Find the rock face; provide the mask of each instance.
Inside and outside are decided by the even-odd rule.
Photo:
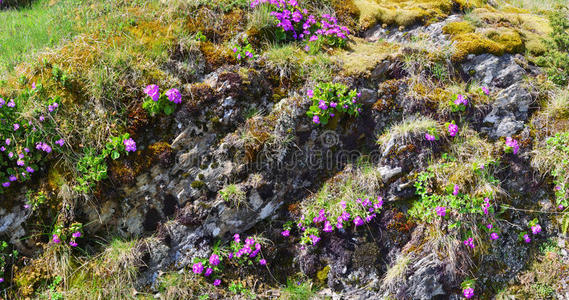
[[[492,110],[483,120],[485,128],[482,129],[487,132],[491,138],[495,138],[512,136],[518,132],[522,131],[529,116],[530,106],[533,102],[533,96],[523,87],[521,83],[515,83],[499,93],[496,100],[492,105]]]
[[[506,88],[516,83],[519,83],[527,73],[516,61],[516,59],[526,60],[521,57],[515,57],[509,54],[499,57],[489,54],[484,54],[476,56],[470,55],[468,59],[462,66],[464,73],[470,76],[481,85],[498,88]]]

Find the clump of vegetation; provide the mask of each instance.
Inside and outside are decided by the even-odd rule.
[[[147,95],[147,97],[143,103],[143,107],[150,115],[154,116],[158,113],[162,112],[167,115],[171,115],[176,109],[176,105],[182,103],[182,98],[181,94],[179,90],[174,88],[161,93],[159,87],[156,85],[150,85],[146,87],[144,91]]]
[[[358,102],[358,98],[362,95],[355,90],[348,91],[347,86],[339,83],[320,83],[314,90],[310,90],[306,93],[313,103],[307,112],[307,115],[311,118],[313,123],[319,125],[327,125],[330,119],[339,120],[345,115],[353,116],[357,117],[361,111],[361,104]]]
[[[555,83],[559,85],[566,85],[569,81],[569,8],[565,7],[560,7],[550,15],[550,22],[553,29],[550,35],[550,40],[546,41],[548,51],[541,57],[537,58],[537,63],[546,70],[549,78]]]
[[[556,204],[561,208],[565,208],[569,206],[569,136],[569,132],[560,132],[547,139],[536,148],[532,161],[532,165],[543,173],[551,175],[554,179],[554,189],[556,197]]]
[[[241,188],[241,187],[235,184],[229,184],[219,191],[219,194],[224,201],[230,204],[235,207],[239,207],[245,203],[246,203],[246,194]]]

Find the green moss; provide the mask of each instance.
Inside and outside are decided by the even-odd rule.
[[[195,189],[200,189],[204,187],[205,185],[205,183],[204,182],[200,180],[196,180],[191,183],[191,187]]]
[[[453,36],[455,35],[467,33],[471,33],[475,31],[475,27],[470,23],[465,21],[461,21],[459,22],[453,22],[448,24],[443,27],[443,33]]]
[[[320,282],[318,283],[325,284],[327,281],[328,275],[331,269],[329,265],[328,265],[321,270],[317,272],[317,280]]]
[[[453,41],[457,42],[456,50],[452,57],[453,61],[463,61],[467,55],[472,54],[478,54],[489,53],[500,56],[504,54],[505,51],[503,46],[496,42],[486,37],[476,33],[465,33],[453,37]]]
[[[374,68],[382,61],[389,58],[398,53],[399,47],[398,45],[381,41],[374,43],[368,43],[361,39],[354,38],[355,44],[350,45],[349,49],[342,50],[334,57],[339,64],[342,65],[343,73],[348,76],[361,76],[370,75]]]

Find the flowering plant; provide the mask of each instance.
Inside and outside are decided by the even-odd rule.
[[[439,140],[439,136],[437,132],[436,128],[429,128],[427,131],[426,135],[425,133],[425,139],[428,141],[434,141]]]
[[[144,91],[147,96],[143,103],[142,107],[152,116],[154,116],[159,113],[162,112],[167,115],[171,114],[176,110],[176,105],[182,103],[181,94],[179,90],[174,88],[170,89],[163,93],[160,93],[160,89],[159,86],[153,84],[146,87]]]
[[[464,95],[458,94],[453,96],[450,102],[450,104],[452,112],[464,112],[468,104],[468,100],[467,99]]]
[[[250,59],[254,59],[256,57],[255,52],[253,48],[248,41],[247,37],[243,37],[242,43],[234,45],[233,50],[232,48],[235,57],[238,61],[242,61]]]
[[[455,137],[457,134],[459,129],[454,120],[453,121],[445,123],[445,127],[447,127],[449,135],[452,137]]]
[[[309,90],[307,94],[313,103],[307,112],[307,114],[312,120],[313,124],[325,125],[328,123],[330,118],[340,118],[344,114],[357,117],[361,111],[361,105],[357,101],[360,95],[356,90],[348,90],[347,86],[339,83],[322,83],[317,86],[315,90]]]
[[[68,227],[61,225],[57,225],[52,233],[51,240],[54,244],[68,244],[72,247],[78,247],[77,240],[83,235],[82,228],[82,224],[77,222],[72,224]]]
[[[341,47],[345,46],[347,37],[350,33],[347,27],[339,25],[336,18],[328,14],[323,14],[320,16],[316,16],[310,13],[307,9],[302,9],[297,0],[251,0],[251,7],[254,8],[260,5],[270,5],[273,10],[270,14],[278,20],[276,33],[275,34],[280,41],[289,40],[300,40],[304,41],[306,51],[315,52],[321,45],[325,45]]]
[[[518,153],[519,151],[519,146],[518,141],[510,137],[507,137],[506,140],[505,145],[505,149],[504,149],[506,153],[513,153],[514,155]]]
[[[37,107],[23,117],[21,104],[29,102],[31,98],[41,99],[43,87],[39,84],[30,90],[26,90],[14,99],[6,100],[0,97],[0,135],[2,139],[0,143],[0,193],[17,182],[24,182],[31,179],[31,175],[39,169],[39,164],[45,161],[45,157],[50,155],[53,150],[60,152],[65,142],[57,133],[56,115],[60,106],[61,99],[57,97],[43,101],[43,105]]]
[[[470,279],[466,280],[461,283],[461,287],[463,290],[463,294],[465,298],[469,299],[473,297],[474,295],[475,280],[473,279]]]

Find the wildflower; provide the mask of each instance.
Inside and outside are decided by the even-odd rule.
[[[61,148],[64,144],[64,139],[60,139],[55,142],[55,143],[59,145]]]
[[[364,222],[360,216],[357,216],[353,221],[355,225],[356,226],[360,226],[364,224]]]
[[[6,145],[10,145],[11,141],[10,139],[6,139],[5,141]]]
[[[33,82],[31,88],[32,86],[32,90],[35,90],[36,88],[36,84],[37,83]]]
[[[22,207],[25,209],[29,209],[30,207],[30,205],[28,204],[26,204]]]
[[[489,95],[490,93],[489,89],[486,87],[482,87],[481,89],[484,94]]]
[[[239,243],[240,241],[240,236],[239,234],[235,234],[234,237],[234,241],[235,243]]]
[[[1,152],[3,152],[7,149],[3,146],[1,146],[0,149]]]
[[[493,225],[491,224],[489,224],[486,226],[488,229],[492,229],[493,227]]]
[[[492,234],[491,232],[490,239],[492,240],[496,240],[500,237],[499,236],[497,233],[493,232]]]
[[[326,221],[323,229],[324,232],[332,232],[333,230],[333,228],[330,222],[328,221]]]
[[[319,103],[319,108],[323,110],[327,110],[328,108],[328,107],[325,102],[321,100]]]
[[[237,57],[238,60],[241,60],[242,57],[241,54],[238,54]]]
[[[444,217],[446,214],[446,207],[437,207],[435,210],[437,214],[438,215],[442,217]]]
[[[338,221],[336,225],[336,226],[338,229],[342,229],[343,227],[343,223],[340,221]]]
[[[455,105],[461,105],[461,104],[465,106],[469,105],[468,104],[468,101],[463,95],[459,94],[458,96],[457,94],[457,98],[454,102]]]
[[[310,46],[308,45],[307,44],[304,48],[305,51],[308,52],[310,51]]]
[[[219,286],[221,284],[221,280],[220,279],[216,279],[215,281],[214,279],[213,285],[215,286]]]
[[[376,215],[375,213],[373,214],[372,214],[366,217],[365,221],[368,223],[372,221],[374,217],[375,219]]]
[[[320,122],[319,116],[315,115],[313,118],[313,122],[316,124],[319,124]]]
[[[307,91],[307,95],[310,99],[311,98],[314,96],[313,89],[312,91],[311,89]]]
[[[514,155],[518,153],[519,149],[519,146],[517,140],[510,138],[512,137],[507,137],[506,140],[506,151],[508,152],[512,151],[512,152]]]
[[[46,119],[45,118],[42,114],[39,118],[39,121],[42,122]]]
[[[346,201],[342,200],[340,203],[341,207],[342,206],[345,210],[347,205]]]
[[[77,247],[78,245],[75,241],[71,241],[70,240],[69,245],[73,247]]]
[[[256,242],[251,238],[247,238],[245,241],[245,244],[248,246],[252,245]]]
[[[159,100],[160,95],[159,91],[159,87],[157,85],[151,84],[153,85],[148,85],[144,90],[145,93],[155,102]]]
[[[5,182],[1,184],[3,185],[2,186],[7,188],[8,187],[10,186],[10,182]]]
[[[475,246],[473,242],[473,238],[469,238],[464,241],[463,242],[465,245],[473,249],[475,248]]]
[[[259,259],[259,264],[263,266],[267,265],[266,264],[266,260],[265,259],[261,259],[260,261]]]
[[[200,274],[202,273],[204,268],[202,263],[201,262],[197,262],[199,263],[194,264],[192,268],[193,272],[196,274]]]
[[[14,131],[17,131],[20,127],[20,125],[16,123],[14,124],[13,125]]]
[[[25,164],[26,163],[22,160],[18,160],[17,163],[18,166],[24,166]]]
[[[523,237],[524,242],[526,243],[530,243],[531,241],[531,240],[528,234],[524,234]]]
[[[436,137],[435,136],[428,133],[425,134],[425,139],[428,141],[435,141],[436,139]]]
[[[73,238],[77,238],[81,237],[82,233],[81,235],[81,232],[77,231],[78,232],[74,232],[72,235]]]
[[[15,103],[13,99],[9,101],[7,105],[7,106],[12,108],[15,107]]]
[[[213,266],[217,266],[220,263],[219,256],[215,254],[212,254],[209,259],[209,263]]]
[[[135,141],[131,138],[124,140],[123,143],[125,146],[125,150],[128,152],[135,152],[136,150],[136,145]]]
[[[205,272],[204,275],[205,276],[207,277],[212,274],[213,270],[213,269],[208,267]]]
[[[237,47],[233,48],[233,52],[235,53],[239,50],[236,48]]]
[[[558,207],[559,210],[563,210],[564,208],[564,206],[560,204]]]
[[[344,211],[340,217],[341,217],[343,221],[348,221],[350,217],[350,214],[348,212]]]
[[[281,232],[281,235],[285,237],[289,237],[290,236],[290,232],[289,230],[285,230]]]
[[[172,89],[171,89],[166,92],[166,96],[167,96],[169,101],[174,103],[179,104],[181,103],[181,95],[179,90],[174,88]]]
[[[455,124],[450,123],[448,126],[448,131],[450,136],[452,137],[456,136],[456,135],[458,132],[458,126]]]
[[[537,225],[531,226],[531,228],[532,234],[536,235],[537,234],[540,232],[541,232],[541,226],[539,224],[535,224]]]
[[[229,259],[233,258],[234,254],[233,252],[232,252],[228,254],[228,259]]]
[[[378,201],[375,205],[374,203],[374,208],[376,209],[380,209],[382,207],[383,203],[382,197],[380,196],[378,196]]]
[[[17,177],[14,175],[10,175],[9,177],[9,181],[12,182],[17,180]]]
[[[52,237],[52,241],[57,244],[61,242],[61,240],[60,240],[58,235],[57,234],[53,234]]]
[[[459,194],[459,186],[455,184],[453,190],[453,195],[456,196]]]
[[[330,105],[330,107],[335,108],[337,107],[337,103],[335,102],[331,102]]]
[[[30,152],[29,148],[24,148],[24,152],[29,153]]]
[[[469,288],[464,289],[463,292],[464,297],[468,299],[472,298],[474,295],[474,289],[469,287]]]
[[[319,236],[314,235],[310,235],[310,239],[311,239],[313,244],[315,244],[319,242],[321,238],[317,237]]]

